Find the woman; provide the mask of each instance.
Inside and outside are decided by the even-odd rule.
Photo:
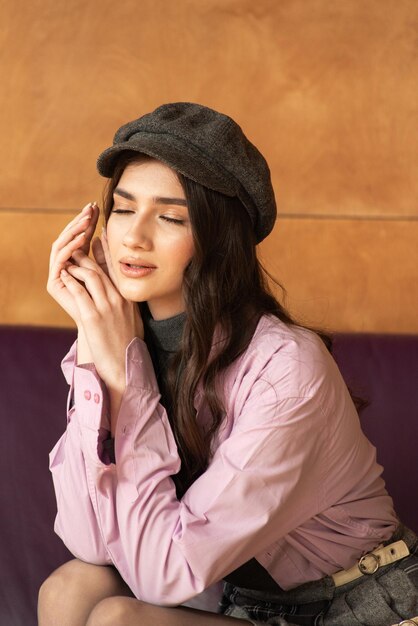
[[[361,431],[353,403],[323,340],[314,332],[296,325],[268,290],[256,257],[256,245],[272,230],[277,212],[267,163],[233,120],[211,109],[191,103],[168,104],[122,127],[98,160],[99,172],[110,179],[104,206],[105,228],[101,239],[92,240],[94,259],[87,257],[100,210],[93,202],[65,228],[52,247],[48,291],[76,322],[79,337],[62,364],[70,388],[67,430],[50,455],[58,508],[55,529],[76,558],[55,571],[40,589],[39,626],[93,626],[252,624],[388,625],[418,614],[417,537],[398,522],[375,459],[375,451]],[[178,606],[222,578],[226,581],[220,615]]]

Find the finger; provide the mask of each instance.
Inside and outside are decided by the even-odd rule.
[[[91,220],[87,223],[86,232],[86,238],[81,250],[87,255],[89,254],[90,244],[94,234],[100,214],[100,210],[97,203],[93,202],[91,206]]]
[[[105,258],[106,263],[109,273],[110,278],[115,285],[117,285],[116,275],[111,258],[108,242],[106,230],[104,227],[102,230],[102,236],[100,239],[100,241]]]
[[[80,318],[77,305],[72,294],[68,290],[60,275],[57,279],[48,281],[47,286],[47,291],[49,294],[63,309],[74,321],[77,325]]]
[[[90,217],[92,213],[92,208],[95,203],[93,202],[89,202],[91,203],[86,204],[81,211],[77,213],[75,217],[67,224],[63,231],[64,232],[65,232],[73,227],[81,220],[82,220],[88,216]]]
[[[120,294],[117,288],[113,283],[110,278],[98,264],[89,257],[84,256],[81,261],[84,265],[71,266],[67,269],[69,271],[76,268],[85,269],[87,273],[83,274],[79,273],[75,274],[73,271],[72,273],[76,278],[82,280],[91,278],[92,280],[96,280],[96,276],[101,282],[100,290],[103,290],[103,294],[96,293],[101,297],[104,294],[108,302],[113,306],[120,300]],[[81,257],[79,250],[75,255],[77,262]],[[86,282],[86,286],[90,292],[90,285],[94,287],[94,283],[90,283]]]
[[[107,267],[105,263],[104,267],[98,262],[97,258],[92,259],[90,256],[85,255],[81,249],[77,249],[72,256],[72,258],[77,265],[77,266],[86,268],[95,271],[102,276],[104,283],[106,287],[112,284],[108,276]],[[95,243],[98,238],[94,238],[96,239],[92,242],[95,249],[97,247],[97,243]],[[102,257],[104,260],[104,256],[102,252]],[[94,248],[93,253],[94,255]]]
[[[50,273],[52,278],[57,278],[61,269],[64,267],[65,263],[70,261],[72,255],[76,250],[82,246],[85,240],[85,230],[76,234],[70,234],[59,241],[57,240],[53,245],[50,258]]]
[[[92,249],[94,257],[97,263],[105,273],[109,276],[109,270],[107,265],[103,247],[102,243],[97,236],[92,242]]]
[[[65,263],[69,262],[74,251],[82,245],[86,233],[83,231],[73,236],[65,245],[62,241],[61,244],[62,247],[58,247],[58,243],[56,241],[50,255],[49,273],[55,277],[59,276],[59,271],[64,267]]]
[[[103,311],[108,307],[110,294],[108,289],[109,285],[114,290],[107,276],[102,272],[99,273],[94,269],[72,265],[67,268],[67,273],[69,274],[78,281],[83,283],[86,290],[93,300],[98,310]]]
[[[80,228],[84,226],[85,238],[80,248],[88,255],[89,253],[90,243],[97,225],[98,220],[99,218],[100,210],[96,202],[92,202],[85,206],[77,218],[64,229],[63,234],[67,242],[70,232],[79,232]]]
[[[74,302],[79,314],[79,319],[85,319],[93,315],[97,314],[97,309],[85,286],[79,283],[68,271],[63,269],[60,274],[60,277],[69,294],[73,297]]]
[[[89,225],[91,218],[91,214],[87,214],[74,223],[70,226],[65,228],[59,235],[52,245],[52,251],[55,252],[59,251],[62,247],[71,241],[74,237],[82,232],[86,231]]]
[[[58,276],[60,271],[76,249],[80,249],[84,254],[88,255],[90,246],[90,242],[95,230],[99,217],[100,210],[97,203],[93,202],[85,206],[77,219],[70,223],[53,244],[50,259],[50,272],[53,271],[54,279]],[[53,265],[55,269],[52,271]]]
[[[81,248],[77,248],[72,256],[72,258],[77,266],[90,268],[95,270],[99,272],[101,271],[100,265],[96,261],[96,260],[88,255],[87,256]]]
[[[61,249],[72,241],[77,236],[84,232],[84,237],[83,241],[78,240],[78,243],[86,254],[88,254],[90,242],[95,230],[99,216],[99,208],[96,202],[87,204],[78,216],[67,225],[57,239],[52,245],[51,263],[55,261],[57,255]]]
[[[88,231],[89,224],[92,218],[93,212],[92,203],[86,206],[81,213],[76,219],[71,221],[52,244],[50,259],[50,267],[56,260],[57,256],[64,246],[68,244],[77,236],[81,235],[82,232]],[[79,245],[83,242],[78,241]]]

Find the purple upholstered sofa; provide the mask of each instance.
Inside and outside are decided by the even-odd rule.
[[[73,330],[3,326],[0,330],[0,428],[1,497],[0,522],[0,626],[35,626],[37,594],[40,585],[50,572],[71,557],[53,530],[55,500],[48,468],[48,453],[64,430],[66,421],[65,410],[67,387],[58,365],[76,336]],[[371,402],[361,415],[364,430],[377,448],[379,461],[385,466],[384,476],[401,519],[414,530],[418,530],[418,457],[417,452],[418,430],[418,336],[340,335],[335,338],[334,355],[350,388]],[[213,595],[200,600],[207,608],[214,603]]]

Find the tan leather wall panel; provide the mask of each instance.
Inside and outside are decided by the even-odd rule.
[[[66,219],[59,212],[73,210],[100,196],[102,181],[95,171],[96,155],[110,143],[116,127],[166,101],[191,100],[212,106],[233,115],[269,160],[281,215],[289,217],[262,249],[269,265],[278,267],[296,307],[322,324],[340,328],[401,331],[416,330],[416,238],[418,219],[418,135],[416,127],[418,108],[418,2],[414,0],[256,0],[101,0],[4,0],[0,5],[0,131],[1,135],[0,222],[12,230],[0,229],[2,276],[0,322],[67,324],[67,320],[43,293],[45,259],[57,230]],[[299,249],[306,266],[294,262],[291,251]],[[384,247],[393,252],[390,264],[384,263]],[[25,254],[35,262],[28,271]],[[27,232],[29,218],[36,228]],[[360,264],[363,272],[351,271]],[[336,234],[348,249],[340,246]]]
[[[331,330],[402,332],[418,332],[418,290],[410,281],[418,266],[418,223],[379,221],[298,219],[283,219],[278,225],[273,235],[261,244],[260,255],[267,269],[286,286],[289,294],[289,309],[303,322]],[[62,326],[71,325],[71,321],[45,291],[50,243],[71,218],[70,214],[52,214],[34,213],[30,215],[3,211],[0,215],[0,230],[3,234],[3,241],[0,251],[0,266],[8,271],[3,275],[0,296],[1,323],[7,323]]]
[[[261,258],[265,266],[287,289],[289,309],[301,322],[331,330],[366,332],[418,333],[418,292],[416,279],[418,264],[418,222],[379,220],[286,219],[277,224],[275,232],[261,244]]]
[[[6,212],[0,212],[0,229],[2,242],[0,248],[1,285],[0,292],[0,323],[63,326],[73,326],[72,321],[50,297],[46,291],[50,247],[57,235],[72,218],[70,214],[59,215],[42,212]]]
[[[418,66],[417,35],[418,3],[414,0],[346,0],[339,2],[320,0],[125,0],[41,0],[30,2],[8,0],[2,3],[2,89],[0,95],[2,151],[2,207],[74,207],[97,190],[94,165],[99,150],[108,145],[117,126],[167,100],[189,99],[218,107],[238,118],[250,136],[269,157],[282,211],[329,214],[416,214],[418,141],[416,125],[418,110],[417,86]]]

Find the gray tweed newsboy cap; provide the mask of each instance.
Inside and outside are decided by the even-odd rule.
[[[247,139],[239,125],[228,116],[207,107],[194,103],[181,102],[165,104],[143,116],[122,126],[115,134],[113,145],[102,152],[97,160],[97,169],[102,176],[111,177],[120,151],[132,150],[149,155],[165,163],[183,175],[211,189],[229,196],[237,196],[241,201],[250,215],[258,243],[272,231],[276,217],[276,204],[268,166],[265,159],[253,144]]]

